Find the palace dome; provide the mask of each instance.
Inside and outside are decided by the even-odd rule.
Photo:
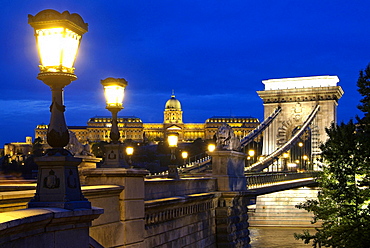
[[[176,99],[174,94],[172,94],[171,98],[167,101],[165,105],[165,109],[180,110],[181,110],[181,105],[180,101]]]

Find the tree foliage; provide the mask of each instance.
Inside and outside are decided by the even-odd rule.
[[[300,234],[295,234],[296,239],[301,239],[306,243],[312,241],[314,247],[358,248],[370,247],[370,136],[370,63],[365,70],[361,71],[357,83],[359,93],[363,96],[358,107],[364,114],[363,118],[356,117],[357,123],[351,121],[337,125],[333,124],[326,131],[329,137],[327,141],[320,147],[322,151],[322,159],[325,165],[319,173],[317,180],[320,188],[317,199],[312,199],[298,205],[297,207],[313,213],[314,218],[313,223],[321,223],[321,227],[315,229],[316,233],[312,234],[306,230]]]
[[[307,230],[302,234],[295,234],[296,238],[304,240],[306,243],[313,241],[313,247],[339,247],[354,248],[369,247],[370,241],[370,160],[370,131],[368,127],[355,124],[351,121],[346,124],[342,123],[338,125],[333,124],[329,129],[326,129],[329,138],[327,142],[321,146],[323,159],[327,165],[323,167],[317,179],[320,190],[317,199],[305,201],[296,207],[304,209],[314,214],[314,218],[313,223],[321,221],[321,227],[316,229],[316,233],[312,235]]]
[[[370,63],[365,69],[360,71],[359,76],[357,83],[358,91],[361,95],[363,97],[360,101],[360,105],[359,103],[358,108],[359,109],[363,112],[364,112],[364,118],[369,124],[370,122],[370,115],[369,117],[370,109]]]

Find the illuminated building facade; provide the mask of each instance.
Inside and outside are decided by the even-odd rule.
[[[133,116],[124,116],[118,117],[118,126],[122,142],[126,139],[130,139],[139,142],[147,141],[154,142],[165,140],[169,132],[175,132],[179,133],[179,140],[182,142],[191,142],[199,138],[205,140],[213,138],[219,126],[225,123],[229,124],[233,129],[236,136],[241,138],[259,125],[259,119],[247,116],[243,117],[235,117],[215,116],[208,119],[203,123],[183,123],[183,113],[180,102],[173,93],[171,98],[166,102],[164,112],[164,119],[163,123],[143,123],[140,118]],[[69,126],[68,129],[73,132],[81,143],[105,141],[110,142],[109,138],[111,123],[111,117],[97,116],[89,119],[86,126]],[[47,125],[38,125],[35,131],[35,137],[39,137],[46,141]]]

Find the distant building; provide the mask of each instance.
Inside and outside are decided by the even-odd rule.
[[[121,137],[121,141],[128,139],[139,142],[148,141],[154,142],[164,140],[169,132],[179,132],[179,141],[184,142],[191,142],[199,138],[206,140],[213,138],[219,126],[225,123],[229,124],[233,129],[236,136],[241,138],[259,125],[259,121],[257,118],[246,116],[233,117],[229,116],[215,116],[208,119],[203,123],[184,123],[182,114],[181,103],[172,95],[170,99],[166,102],[164,112],[164,119],[163,123],[143,123],[140,118],[133,116],[124,116],[118,117],[118,126]],[[111,117],[105,116],[97,116],[89,119],[86,126],[69,126],[68,129],[74,132],[81,143],[89,142],[110,141],[109,137],[111,125]],[[39,137],[46,141],[47,125],[42,124],[37,126],[35,130],[35,137]]]
[[[25,142],[18,142],[6,143],[4,146],[4,156],[7,156],[9,160],[10,161],[14,160],[18,162],[21,162],[25,160],[26,156],[30,155],[32,152],[32,137],[27,136]]]

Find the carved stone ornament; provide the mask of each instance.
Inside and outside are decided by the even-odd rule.
[[[80,15],[75,13],[71,14],[67,11],[61,13],[55,10],[47,9],[40,12],[34,16],[28,14],[28,23],[35,28],[45,28],[49,26],[54,25],[57,23],[65,24],[63,25],[75,32],[81,35],[88,31],[88,24],[84,22],[84,21]]]
[[[49,173],[49,175],[44,178],[43,185],[44,188],[52,189],[59,188],[60,184],[60,179],[56,176],[54,171],[52,170],[50,170]]]
[[[220,150],[229,150],[240,151],[241,147],[240,141],[235,135],[233,130],[228,124],[224,123],[218,129],[216,135],[216,141],[217,149]]]

